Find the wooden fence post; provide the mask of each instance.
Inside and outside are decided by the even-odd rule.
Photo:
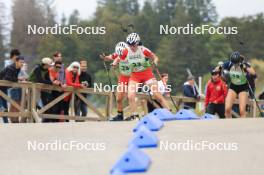
[[[32,84],[31,89],[32,94],[31,95],[31,116],[33,120],[37,123],[39,122],[39,117],[36,111],[37,111],[36,108],[37,103],[36,101],[37,93],[36,84]]]

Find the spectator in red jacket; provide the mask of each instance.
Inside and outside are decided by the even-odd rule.
[[[84,88],[85,86],[80,83],[79,77],[81,73],[80,67],[80,63],[78,62],[74,62],[65,70],[66,78],[66,84],[67,86],[71,86],[77,88]],[[65,100],[64,115],[68,115],[69,108],[69,104],[71,97],[71,95],[65,97],[64,102]]]
[[[227,86],[225,82],[221,80],[220,71],[219,69],[215,69],[211,71],[212,78],[211,76],[211,80],[207,83],[206,91],[205,104],[206,112],[213,115],[217,113],[218,114],[220,118],[225,118],[225,99],[227,95]]]

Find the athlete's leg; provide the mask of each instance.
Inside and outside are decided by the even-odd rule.
[[[120,112],[124,111],[123,110],[123,100],[125,96],[125,92],[117,92],[117,110]]]
[[[127,82],[121,81],[118,83],[117,94],[117,116],[110,120],[113,121],[120,121],[124,120],[123,111],[123,100],[127,92]],[[121,80],[120,76],[119,79],[120,80]]]
[[[166,100],[159,91],[158,88],[159,90],[158,86],[158,82],[156,81],[153,82],[148,84],[149,88],[150,87],[152,94],[153,92],[153,97],[161,104],[163,108],[168,108],[166,109],[170,110],[170,108]]]
[[[136,111],[137,109],[136,102],[136,98],[135,100],[136,96],[137,86],[138,83],[136,81],[132,80],[129,81],[128,90],[128,96],[129,104],[132,116],[133,115],[137,115]]]
[[[239,107],[240,115],[242,118],[246,117],[246,106],[248,99],[248,92],[244,91],[240,92],[238,96],[239,100]]]
[[[232,110],[232,107],[235,100],[237,96],[236,92],[234,90],[230,89],[229,88],[228,92],[225,102],[225,117],[227,118],[231,118],[232,116],[232,112],[231,114]]]

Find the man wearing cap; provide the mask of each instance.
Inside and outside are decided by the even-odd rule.
[[[221,79],[221,73],[219,69],[213,69],[211,72],[211,80],[208,81],[206,88],[205,107],[207,113],[215,115],[216,113],[221,118],[225,118],[225,99],[227,95],[227,91],[228,91],[226,83]]]
[[[195,77],[190,75],[187,78],[187,82],[184,83],[183,88],[183,95],[187,97],[193,98],[199,100],[200,98],[199,94],[195,86],[195,85],[194,81]],[[195,109],[196,107],[196,102],[188,102],[184,103],[184,109]]]
[[[53,62],[51,58],[46,57],[41,60],[41,64],[37,64],[30,74],[29,77],[29,81],[36,83],[51,84],[52,84],[52,82],[49,75],[49,70],[48,70],[53,64]],[[47,105],[50,101],[50,93],[45,91],[41,91],[40,96],[43,106]]]
[[[37,64],[29,76],[29,81],[36,83],[51,84],[52,84],[51,79],[50,81],[49,73],[48,69],[53,65],[53,61],[49,58],[43,58],[41,62],[41,64]]]

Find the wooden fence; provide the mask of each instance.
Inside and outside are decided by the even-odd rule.
[[[18,112],[0,112],[1,117],[5,116],[10,117],[18,117],[27,118],[27,121],[32,122],[40,122],[40,118],[60,119],[65,120],[87,120],[100,121],[107,120],[111,113],[113,98],[113,94],[104,92],[94,92],[94,88],[75,89],[77,88],[69,87],[63,88],[58,86],[41,84],[35,83],[16,83],[0,80],[0,87],[17,88],[22,88],[22,96],[20,104],[13,100],[6,94],[0,89],[0,96],[4,98],[8,102],[18,110]],[[64,97],[71,95],[69,115],[62,115],[46,114],[45,112],[52,108],[55,105],[66,98]],[[96,117],[88,117],[76,116],[74,112],[74,103],[76,97],[80,98],[87,106],[91,110],[96,114]],[[41,109],[37,109],[37,104],[40,98],[39,97],[40,91],[44,91],[48,92],[55,91],[61,92],[61,95],[56,98],[44,106]],[[104,96],[106,97],[105,111],[103,112],[97,109],[97,107],[93,105],[93,103],[86,98],[85,98],[83,94],[88,94]]]
[[[14,117],[21,117],[23,122],[40,122],[42,118],[57,119],[67,120],[96,121],[105,121],[109,119],[111,115],[113,107],[114,100],[112,92],[95,92],[93,88],[86,88],[82,89],[70,87],[63,88],[58,86],[26,82],[24,83],[16,83],[0,80],[0,88],[6,87],[11,88],[21,88],[22,92],[21,103],[16,102],[1,90],[0,91],[0,96],[6,100],[9,104],[16,108],[18,112],[0,112],[0,117],[6,116],[11,118]],[[49,109],[71,94],[69,115],[58,115],[46,113]],[[61,95],[56,98],[44,106],[40,109],[37,109],[37,105],[39,98],[40,91],[44,91],[48,92],[55,91],[61,92]],[[84,117],[78,116],[75,115],[74,108],[75,98],[77,97],[87,105],[87,107],[96,115],[90,116],[90,111],[88,116]],[[84,96],[83,94],[104,96],[106,99],[106,104],[104,107],[103,111],[98,109],[98,107]],[[143,94],[139,94],[137,99],[138,105],[145,114],[148,112],[146,102],[151,99],[148,95]],[[191,98],[184,97],[180,96],[173,96],[172,98],[174,99],[179,109],[184,102],[197,102],[197,101]],[[249,116],[254,117],[258,117],[258,113],[257,106],[251,99],[248,103],[251,108]],[[124,110],[126,111],[130,109],[127,105]],[[259,101],[260,104],[264,104],[264,101]],[[199,102],[203,102],[205,100],[201,99]],[[168,101],[171,101],[170,98],[167,98]]]

